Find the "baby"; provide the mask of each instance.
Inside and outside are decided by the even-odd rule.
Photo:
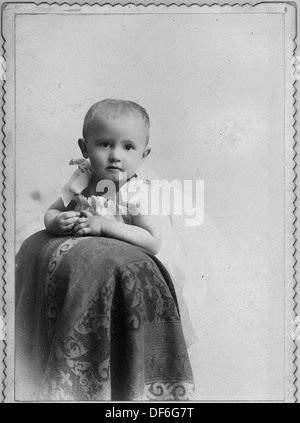
[[[50,234],[61,236],[102,236],[119,239],[145,249],[156,255],[160,251],[162,240],[161,220],[159,215],[138,212],[146,208],[141,204],[142,196],[134,208],[134,213],[130,213],[130,207],[121,213],[121,206],[116,208],[116,213],[121,218],[108,218],[107,214],[101,213],[101,208],[104,204],[97,187],[101,181],[107,181],[114,184],[116,193],[125,186],[134,183],[137,179],[137,169],[152,151],[148,148],[150,120],[146,110],[137,104],[129,101],[110,99],[106,99],[93,105],[86,114],[83,127],[83,138],[79,139],[78,143],[84,159],[89,159],[91,176],[88,185],[79,195],[75,195],[69,204],[65,205],[61,197],[48,209],[45,215],[45,226]],[[106,203],[110,200],[106,199]]]
[[[81,184],[77,182],[77,191],[66,189],[65,193],[48,210],[45,215],[45,226],[50,234],[61,236],[103,236],[124,241],[147,250],[158,257],[171,275],[177,294],[177,298],[181,314],[182,325],[188,346],[195,342],[196,338],[182,293],[185,276],[184,253],[182,244],[176,234],[174,220],[170,214],[166,213],[159,194],[152,186],[151,181],[139,179],[136,173],[138,168],[152,151],[148,148],[150,123],[148,115],[144,108],[133,102],[113,99],[107,99],[94,104],[86,114],[83,127],[83,137],[78,141],[83,157],[80,169],[75,172],[85,181],[84,188],[80,189]]]

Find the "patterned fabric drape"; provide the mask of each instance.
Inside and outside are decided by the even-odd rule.
[[[176,297],[172,282],[166,270],[156,258],[144,250],[113,239],[92,237],[78,238],[55,238],[42,231],[26,240],[17,256],[16,277],[16,338],[17,342],[16,361],[17,400],[73,400],[77,401],[142,400],[188,400],[194,398],[194,386],[191,368],[183,336]]]

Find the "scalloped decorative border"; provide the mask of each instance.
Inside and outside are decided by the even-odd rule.
[[[6,147],[5,118],[5,106],[6,102],[5,100],[6,94],[5,83],[3,80],[2,85],[2,93],[3,91],[2,100],[2,104],[1,109],[3,114],[2,117],[2,123],[1,130],[3,137],[2,144],[3,142],[2,153],[3,157],[1,162],[2,166],[2,170],[1,173],[3,177],[1,194],[3,199],[3,208],[1,216],[3,220],[2,225],[3,232],[1,233],[2,239],[2,256],[3,264],[2,262],[3,277],[2,275],[3,283],[3,287],[1,291],[2,307],[3,317],[5,320],[6,314],[6,303],[5,299],[6,293],[6,287],[5,289],[6,282],[5,278],[6,270],[6,237],[5,239],[6,224],[5,226],[6,220],[5,214],[6,206],[6,199],[5,195],[6,185],[5,181],[6,179],[5,171],[6,165],[5,166],[6,156],[5,151]],[[3,341],[4,346],[3,349],[3,357],[2,361],[3,365],[3,379],[1,376],[2,394],[2,402],[4,402],[6,397],[5,395],[6,383],[5,383],[7,375],[6,372],[6,352],[7,344],[5,338]],[[2,44],[4,61],[5,63],[6,57],[6,52],[5,45],[6,41],[2,34],[3,42],[3,46]],[[4,62],[1,68],[4,70]]]
[[[289,87],[286,80],[286,97],[293,99],[293,103],[288,108],[288,115],[292,116],[292,146],[286,157],[287,168],[286,177],[286,194],[288,198],[286,210],[286,244],[291,254],[287,259],[286,280],[289,275],[295,284],[291,287],[286,286],[286,296],[292,299],[292,311],[287,310],[286,323],[286,344],[290,335],[290,322],[297,316],[297,282],[296,278],[297,272],[297,249],[296,224],[297,220],[296,211],[297,196],[296,192],[297,186],[296,160],[297,154],[296,150],[297,98],[297,80]],[[209,4],[205,3],[164,2],[156,3],[150,2],[144,3],[132,1],[122,3],[113,1],[109,2],[90,3],[80,2],[71,3],[65,2],[18,3],[10,2],[2,5],[2,23],[5,9],[12,6],[21,8],[52,9],[53,7],[66,8],[66,13],[79,7],[81,11],[87,8],[98,8],[102,11],[104,7],[123,8],[123,12],[131,7],[146,8],[152,7],[168,9],[172,7],[186,9],[192,13],[192,9],[206,8],[211,9],[216,7],[222,11],[226,8],[231,9],[231,13],[236,13],[234,9],[278,7],[284,5],[289,8],[297,6],[295,2],[259,2],[255,4],[247,3],[240,4],[218,3]],[[8,269],[8,250],[7,245],[11,240],[11,234],[7,235],[8,229],[6,223],[9,211],[7,205],[9,201],[8,196],[7,171],[7,135],[6,131],[7,123],[7,104],[6,100],[7,94],[6,88],[7,82],[2,84],[2,99],[3,103],[1,108],[3,113],[1,130],[3,135],[2,162],[2,174],[3,178],[1,195],[3,199],[2,224],[2,260],[3,280],[2,299],[3,303],[2,310],[5,319],[8,313],[7,309],[8,303],[6,297],[8,290],[6,289]],[[2,402],[14,402],[6,393],[8,387],[7,354],[8,342],[4,341],[4,356],[3,361],[4,367],[2,385]],[[289,354],[292,360],[294,390],[291,394],[293,399],[288,402],[297,402],[297,370],[297,345],[296,340]],[[294,38],[288,42],[290,51],[295,54],[297,47],[297,29]],[[6,60],[7,52],[6,47],[7,41],[4,37],[2,25],[3,56]],[[292,269],[289,273],[287,269]],[[14,380],[11,375],[10,380]]]
[[[294,262],[293,267],[293,276],[294,284],[293,289],[294,293],[293,298],[294,303],[293,312],[294,315],[293,318],[297,316],[297,271],[296,267],[297,265],[297,257],[296,259],[297,251],[297,225],[296,227],[297,217],[296,213],[297,211],[297,192],[296,194],[297,186],[297,171],[296,173],[297,164],[296,160],[297,154],[296,147],[297,143],[296,139],[297,131],[296,127],[297,123],[297,82],[295,79],[293,86],[294,93],[293,94],[293,132],[294,130],[293,137],[294,143],[293,148],[294,154],[292,159],[294,164],[293,170],[294,176],[292,181],[293,185],[293,196],[294,194],[293,206],[293,250],[294,248],[293,255]],[[297,395],[298,391],[297,382],[298,381],[297,374],[298,370],[297,363],[297,355],[298,347],[295,339],[294,344],[293,356],[294,355],[293,361],[294,365],[294,381],[293,381],[295,390],[294,393],[295,402],[298,403]],[[293,53],[294,57],[297,49],[297,27],[296,32],[293,41],[294,46]]]

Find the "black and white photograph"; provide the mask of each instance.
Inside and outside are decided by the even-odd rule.
[[[138,404],[150,404],[152,416],[159,418],[157,404],[167,407],[168,417],[189,417],[194,403],[208,402],[293,403],[298,402],[298,348],[300,336],[300,315],[297,305],[297,85],[300,74],[300,58],[297,54],[297,3],[276,1],[259,3],[203,4],[196,2],[106,2],[95,4],[2,2],[2,37],[1,70],[2,94],[2,204],[1,212],[2,244],[1,262],[0,357],[1,401],[5,403],[70,402],[96,402],[115,405],[105,416],[138,419]],[[133,403],[132,416],[121,413],[125,401],[128,411]]]

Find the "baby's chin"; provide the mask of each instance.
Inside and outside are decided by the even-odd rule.
[[[125,183],[133,176],[135,175],[130,173],[124,172],[122,172],[118,170],[113,171],[111,170],[109,171],[107,171],[98,176],[99,178],[99,180],[107,180],[111,181],[115,183],[121,183],[119,184]]]

